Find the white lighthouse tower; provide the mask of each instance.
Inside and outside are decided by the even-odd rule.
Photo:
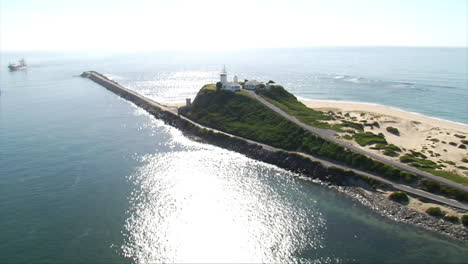
[[[227,74],[225,66],[225,64],[222,71],[220,74],[220,81],[223,85],[227,83]]]

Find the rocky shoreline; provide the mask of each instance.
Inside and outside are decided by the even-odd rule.
[[[379,214],[392,220],[398,222],[410,224],[459,240],[466,242],[468,242],[468,228],[461,225],[457,225],[429,215],[424,213],[422,213],[390,200],[383,194],[373,190],[366,190],[362,187],[350,186],[342,186],[330,185],[329,187],[347,196]]]
[[[200,137],[192,133],[183,133],[193,140],[204,143],[210,144],[241,153],[250,158],[273,164],[277,166],[300,174],[302,179],[323,185],[331,189],[341,193],[365,206],[375,212],[394,221],[404,223],[411,224],[461,241],[468,242],[468,228],[461,225],[456,225],[438,218],[422,213],[390,200],[384,195],[371,187],[366,181],[354,178],[352,180],[352,175],[343,175],[341,171],[335,171],[310,161],[304,161],[303,159],[289,156],[291,154],[271,152],[255,145],[245,148],[242,143],[237,144],[214,137]],[[382,185],[385,189],[392,190],[390,186]],[[458,211],[462,210],[451,208]]]

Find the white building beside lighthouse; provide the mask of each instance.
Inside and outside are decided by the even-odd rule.
[[[226,90],[233,91],[233,92],[240,91],[241,87],[241,85],[239,84],[237,76],[234,76],[233,81],[234,82],[228,82],[227,79],[227,74],[225,66],[224,65],[223,69],[220,74],[220,81],[222,84],[223,85],[222,88]]]

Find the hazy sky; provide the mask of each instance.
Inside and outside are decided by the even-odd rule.
[[[166,0],[84,0],[76,1],[54,0],[0,0],[0,50],[67,50],[100,49],[115,51],[173,49],[191,49],[212,50],[269,47],[336,46],[468,46],[468,0],[325,0],[321,1],[307,0]]]

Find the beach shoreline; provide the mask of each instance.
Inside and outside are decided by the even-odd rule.
[[[432,122],[436,122],[435,124],[452,129],[460,129],[468,132],[468,124],[461,122],[430,116],[416,112],[405,110],[400,108],[376,103],[366,102],[345,101],[329,100],[323,100],[299,98],[299,100],[307,106],[314,109],[324,111],[330,109],[338,109],[344,111],[352,111],[369,112],[402,118],[412,119],[415,121]]]
[[[403,151],[398,155],[393,157],[384,155],[384,151],[373,148],[372,144],[366,146],[362,146],[352,139],[353,133],[336,133],[341,140],[367,151],[398,162],[400,157],[406,153],[421,153],[429,160],[443,167],[443,170],[460,176],[459,181],[468,181],[468,149],[467,141],[468,139],[468,125],[452,121],[440,119],[406,111],[396,108],[377,104],[367,103],[345,102],[326,100],[301,100],[307,107],[324,112],[333,112],[337,118],[344,120],[361,124],[367,124],[378,123],[378,126],[364,126],[364,132],[370,132],[374,134],[382,134],[387,142],[400,148]],[[398,129],[398,134],[391,133],[388,129],[389,127]]]

